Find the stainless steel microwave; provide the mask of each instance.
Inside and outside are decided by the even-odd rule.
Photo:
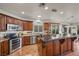
[[[7,31],[18,31],[22,30],[22,27],[18,25],[14,24],[7,24]]]

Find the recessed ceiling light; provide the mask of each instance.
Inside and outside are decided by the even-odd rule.
[[[40,18],[43,16],[39,15],[36,17]]]
[[[23,14],[24,14],[24,11],[20,12]]]
[[[63,14],[65,12],[60,12],[60,14]]]
[[[45,7],[45,10],[49,9],[47,8],[49,7]]]

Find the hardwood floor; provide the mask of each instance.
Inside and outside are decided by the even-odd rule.
[[[25,46],[22,48],[11,54],[8,56],[39,56],[38,49],[37,45],[38,46],[36,43],[35,45]],[[79,56],[79,41],[75,41],[77,42],[74,42],[74,52],[72,52],[64,56]]]

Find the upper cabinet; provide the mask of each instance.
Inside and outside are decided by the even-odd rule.
[[[6,16],[1,14],[0,15],[0,31],[5,31],[6,29]]]
[[[23,27],[23,21],[19,19],[14,19],[15,23],[16,24],[22,27]]]
[[[44,23],[44,30],[49,30],[50,26],[50,23]]]
[[[15,22],[15,18],[7,16],[6,18],[7,24],[15,24],[16,20]]]
[[[27,27],[28,25],[27,30],[28,30],[32,31],[33,27],[33,22],[31,21],[27,21]]]
[[[27,31],[25,30],[29,31],[32,31],[33,27],[33,22],[31,21],[23,21],[23,30]]]
[[[23,21],[22,20],[11,17],[7,16],[6,21],[7,19],[7,24],[15,24],[20,26],[23,27]]]
[[[0,14],[0,31],[6,31],[6,24],[13,24],[21,26],[23,29],[23,30],[28,31],[32,31],[33,29],[33,21],[23,21],[19,19],[12,17],[2,14]]]

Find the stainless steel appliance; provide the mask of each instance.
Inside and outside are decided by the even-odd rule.
[[[21,38],[16,35],[16,33],[7,33],[6,37],[9,39],[10,50],[10,54],[11,53],[15,51],[20,48],[21,48],[22,44],[20,43],[22,43]]]
[[[15,51],[20,48],[21,48],[21,38],[13,38],[15,39],[11,39],[10,42],[10,53],[11,53]]]
[[[36,42],[36,36],[31,36],[30,39],[30,44],[35,44]]]
[[[7,24],[7,31],[9,31],[6,36],[9,38],[10,48],[10,53],[11,53],[22,47],[22,40],[17,34],[16,36],[17,31],[21,31],[22,29],[19,25],[11,24]]]
[[[7,31],[21,31],[22,29],[22,27],[18,25],[14,24],[7,24]]]

